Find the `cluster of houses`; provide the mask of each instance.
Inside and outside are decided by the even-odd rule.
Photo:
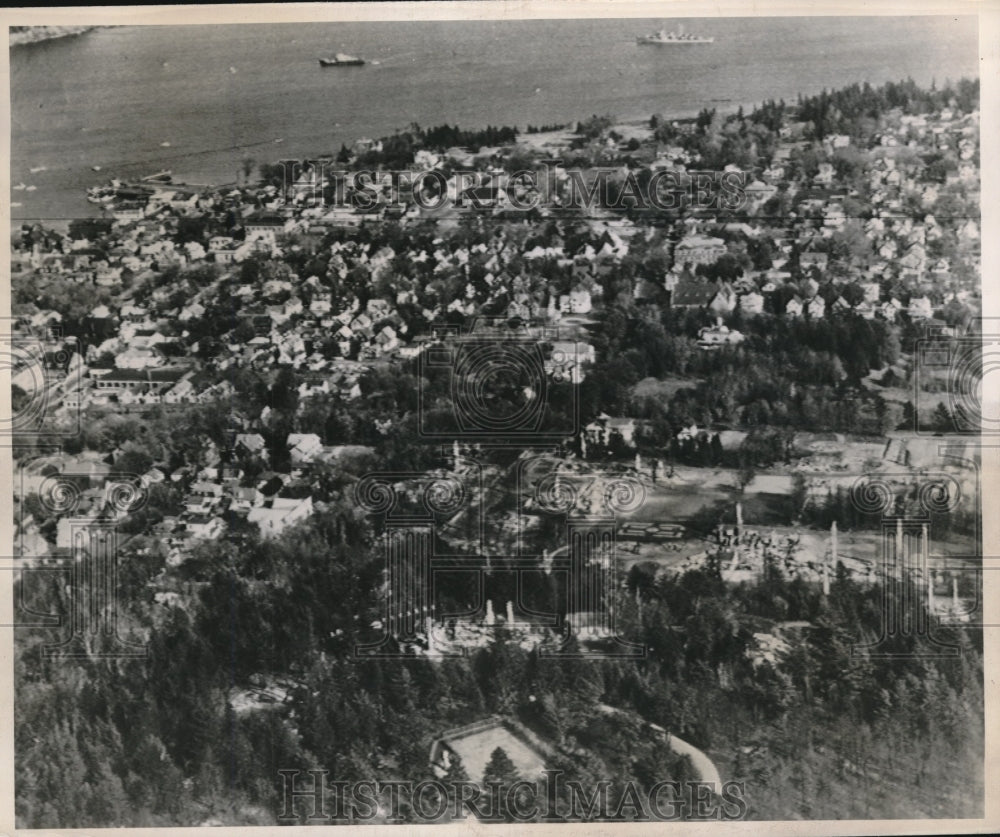
[[[25,226],[12,254],[13,287],[31,287],[41,300],[50,286],[81,285],[102,300],[84,315],[28,303],[15,305],[16,326],[39,337],[54,405],[77,416],[91,406],[122,410],[223,401],[234,393],[230,372],[240,367],[293,370],[300,403],[325,395],[347,402],[362,398],[361,378],[372,366],[415,358],[440,336],[435,328],[487,316],[525,323],[529,334],[555,333],[545,357],[545,372],[555,380],[581,382],[598,358],[586,335],[606,302],[606,287],[621,280],[623,265],[648,252],[653,230],[634,218],[608,215],[571,222],[590,229],[585,241],[554,222],[529,233],[520,224],[502,225],[491,236],[470,239],[457,223],[441,223],[436,239],[415,236],[406,248],[377,233],[361,236],[341,208],[317,202],[316,171],[306,171],[286,190],[271,186],[193,192],[161,184],[138,190],[117,183],[98,193],[114,224],[87,237]],[[815,174],[792,175],[801,126],[786,124],[772,161],[748,180],[741,220],[696,212],[663,235],[662,255],[630,276],[633,303],[703,311],[715,322],[698,330],[697,344],[707,351],[739,344],[745,337],[730,320],[735,315],[818,319],[851,312],[866,318],[933,320],[946,304],[977,308],[980,230],[973,210],[956,221],[941,208],[978,205],[978,115],[943,112],[925,116],[889,114],[875,148],[852,149],[850,136],[824,137]],[[207,466],[189,482],[183,515],[161,523],[163,538],[181,549],[185,539],[220,535],[225,513],[239,513],[270,537],[311,513],[312,501],[285,497],[276,475],[249,487],[239,468],[228,464]],[[612,437],[632,445],[636,422],[604,416],[585,430],[585,441],[606,446]],[[287,445],[295,468],[325,455],[318,436],[292,434]],[[699,160],[680,147],[661,149],[650,167],[688,172]],[[494,148],[485,162],[479,198],[500,192],[503,150]],[[837,155],[854,149],[862,163],[850,184],[838,179]],[[838,247],[853,228],[866,243],[862,259],[846,261]],[[949,163],[942,177],[929,177],[917,151],[934,151]],[[322,261],[326,274],[299,276],[291,265],[303,265],[302,254]],[[751,268],[746,249],[753,245],[771,252],[766,268]],[[250,432],[237,443],[255,456],[264,451],[262,438]],[[82,323],[90,337],[68,352],[66,333],[80,333]],[[716,267],[728,256],[742,265],[722,278]],[[176,269],[176,282],[156,281],[168,269]],[[777,200],[789,211],[778,218],[771,211]],[[446,156],[430,155],[423,163],[440,166]],[[247,280],[246,263],[265,265]],[[568,179],[555,167],[557,185]]]
[[[166,547],[168,563],[181,563],[196,540],[217,538],[228,531],[227,520],[241,519],[257,529],[262,538],[273,538],[312,515],[314,509],[312,492],[302,480],[303,471],[309,464],[337,456],[338,449],[324,447],[316,434],[290,434],[286,442],[293,462],[289,474],[264,469],[248,480],[241,463],[250,461],[267,464],[268,452],[261,434],[245,433],[235,435],[231,460],[224,463],[217,447],[209,444],[206,454],[206,465],[193,474],[186,466],[169,474],[155,465],[143,474],[123,474],[114,469],[115,453],[106,456],[90,451],[77,455],[53,454],[23,463],[15,487],[15,495],[20,501],[33,494],[40,498],[40,508],[57,517],[53,555],[72,552],[77,535],[90,528],[107,527],[144,507],[147,493],[155,485],[166,484],[182,496],[180,513],[167,516],[155,523],[152,533]],[[44,520],[23,512],[18,519],[17,538],[23,557],[45,556],[51,552],[38,531]]]

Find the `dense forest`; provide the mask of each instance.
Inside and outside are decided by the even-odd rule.
[[[330,508],[276,541],[213,542],[156,583],[182,594],[175,602],[154,602],[147,582],[164,567],[156,542],[139,536],[123,548],[120,635],[148,645],[148,659],[101,659],[96,644],[87,658],[45,659],[41,645],[58,640],[51,629],[20,629],[15,666],[19,717],[16,746],[18,810],[22,827],[56,827],[69,820],[87,827],[217,822],[272,823],[280,809],[281,769],[329,769],[332,780],[427,779],[430,741],[446,729],[496,713],[517,719],[553,745],[552,765],[586,786],[608,779],[619,794],[625,783],[691,778],[690,766],[626,719],[597,719],[596,703],[606,703],[663,726],[711,754],[728,780],[744,781],[751,818],[972,816],[982,802],[982,646],[978,633],[935,625],[933,639],[954,645],[956,657],[935,659],[927,637],[902,635],[872,650],[859,647],[881,633],[881,588],[860,588],[841,572],[826,599],[800,581],[784,579],[773,566],[759,582],[728,588],[711,569],[670,579],[641,564],[632,570],[619,596],[619,630],[647,649],[642,660],[552,659],[505,642],[503,631],[467,660],[357,659],[352,651],[379,613],[382,562],[364,521]],[[18,585],[31,612],[64,612],[67,592],[51,573],[30,573]],[[290,683],[288,702],[247,712],[234,709],[234,695],[263,675]],[[788,653],[772,663],[753,659],[754,635],[787,625]],[[868,651],[906,652],[896,659]]]

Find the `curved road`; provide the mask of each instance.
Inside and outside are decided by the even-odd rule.
[[[699,781],[710,785],[714,793],[719,794],[722,788],[722,781],[718,769],[705,753],[691,744],[675,736],[659,725],[646,721],[624,710],[603,703],[598,704],[598,708],[605,713],[614,714],[632,715],[636,717],[650,729],[665,736],[671,750],[681,755],[687,755],[699,776]]]

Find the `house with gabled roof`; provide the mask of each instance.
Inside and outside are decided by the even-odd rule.
[[[740,310],[749,315],[763,314],[764,298],[762,294],[756,291],[751,291],[739,297],[739,306]]]
[[[267,457],[267,450],[265,441],[262,435],[258,433],[241,433],[235,435],[234,444],[234,448],[238,455]]]
[[[258,526],[262,537],[267,538],[277,537],[290,527],[307,518],[313,513],[313,502],[311,497],[298,499],[292,498],[275,497],[250,509],[247,516],[247,521]]]
[[[711,312],[717,316],[722,316],[730,313],[737,307],[738,301],[737,296],[732,287],[729,283],[720,282],[717,286],[717,291],[709,302],[707,307]]]
[[[670,306],[676,308],[706,308],[718,291],[718,287],[715,283],[688,276],[679,279],[671,294]]]
[[[287,445],[293,464],[299,464],[313,461],[322,451],[323,447],[320,437],[316,434],[309,434],[291,433],[287,438]]]
[[[707,236],[693,234],[684,237],[674,248],[674,264],[706,265],[713,264],[727,252],[724,239]]]

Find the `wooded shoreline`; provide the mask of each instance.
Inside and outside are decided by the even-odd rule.
[[[82,35],[97,28],[96,26],[29,26],[25,27],[10,27],[9,36],[9,43],[11,47],[27,45],[60,38]]]

